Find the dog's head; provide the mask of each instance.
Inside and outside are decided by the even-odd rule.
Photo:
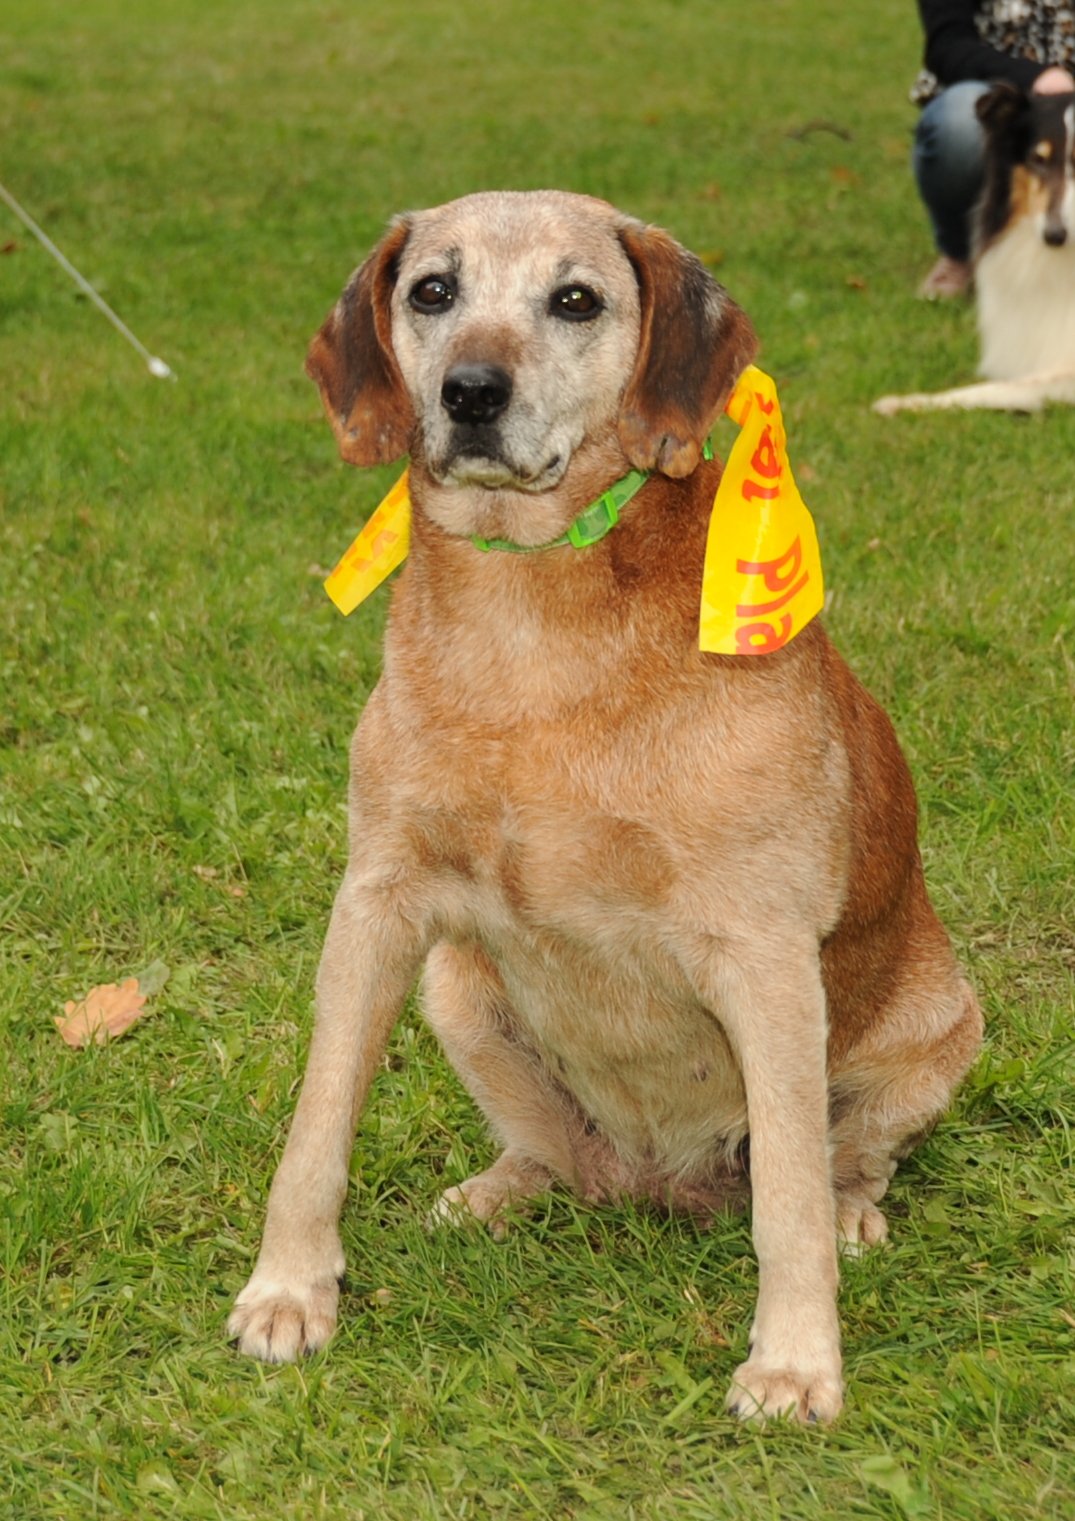
[[[750,323],[699,261],[660,230],[630,219],[600,200],[553,192],[492,192],[399,218],[352,279],[310,346],[306,370],[318,384],[344,459],[361,466],[387,462],[409,451],[440,484],[534,494],[553,490],[586,446],[615,440],[617,455],[636,467],[681,477],[693,471],[706,435],[756,346]]]
[[[1028,94],[1006,83],[998,83],[977,101],[976,110],[987,136],[991,179],[984,205],[987,235],[994,235],[1019,216],[1032,216],[1043,240],[1055,248],[1075,239],[1075,94]]]

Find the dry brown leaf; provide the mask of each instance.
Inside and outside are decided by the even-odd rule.
[[[72,1047],[83,1048],[92,1042],[103,1044],[124,1034],[141,1015],[148,995],[140,991],[138,978],[129,977],[121,984],[109,984],[96,986],[80,1001],[68,1000],[64,1006],[64,1016],[54,1016],[54,1021],[63,1040]]]

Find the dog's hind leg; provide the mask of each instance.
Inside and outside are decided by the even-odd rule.
[[[545,1191],[554,1179],[579,1189],[579,1155],[585,1139],[583,1118],[569,1096],[556,1084],[544,1063],[513,1027],[505,991],[493,964],[479,947],[438,944],[428,957],[423,986],[423,1010],[449,1061],[485,1115],[504,1152],[489,1169],[444,1192],[433,1212],[432,1219],[452,1219],[466,1212],[488,1223],[494,1234],[502,1233],[506,1210]]]
[[[980,1045],[982,1022],[977,1002],[968,984],[959,977],[953,983],[945,1018],[933,1007],[927,1017],[935,1033],[926,1038],[872,1044],[870,1050],[853,1053],[846,1067],[833,1079],[830,1089],[832,1163],[837,1215],[837,1233],[843,1252],[853,1254],[884,1241],[888,1233],[886,1218],[878,1207],[898,1164],[930,1130],[948,1106],[952,1092],[974,1058]],[[923,1011],[910,1008],[898,1018],[905,1028],[920,1024]],[[882,1033],[894,1030],[891,1021],[881,1027]]]

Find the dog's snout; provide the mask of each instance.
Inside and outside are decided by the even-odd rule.
[[[491,423],[508,407],[512,392],[512,380],[508,373],[499,366],[489,363],[457,364],[447,374],[441,387],[441,401],[453,422],[473,425]]]
[[[1068,235],[1066,226],[1061,221],[1051,221],[1046,224],[1044,231],[1044,240],[1050,247],[1059,247],[1064,245]]]

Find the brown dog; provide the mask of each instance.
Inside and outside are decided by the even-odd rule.
[[[755,346],[749,322],[701,265],[667,236],[589,198],[546,192],[481,194],[395,221],[314,339],[308,360],[345,459],[364,466],[411,453],[412,548],[392,602],[383,676],[355,732],[350,773],[351,857],[326,936],[309,1066],[285,1153],[273,1183],[261,1256],[229,1322],[244,1351],[276,1361],[322,1346],[334,1329],[343,1256],[338,1231],[355,1125],[393,1023],[421,968],[428,1019],[504,1149],[497,1163],[443,1196],[440,1213],[470,1212],[498,1229],[507,1207],[560,1181],[590,1200],[635,1194],[708,1214],[749,1180],[761,1281],[749,1359],[736,1371],[728,1404],[740,1414],[832,1419],[842,1404],[836,1237],[856,1246],[885,1238],[880,1201],[897,1163],[940,1115],[980,1044],[981,1015],[927,899],[917,847],[914,790],[888,719],[849,673],[816,621],[778,652],[749,658],[699,653],[697,635],[704,540],[720,464],[700,461],[701,444]],[[653,473],[600,543],[517,553],[476,549],[471,535],[545,546],[631,466]]]

